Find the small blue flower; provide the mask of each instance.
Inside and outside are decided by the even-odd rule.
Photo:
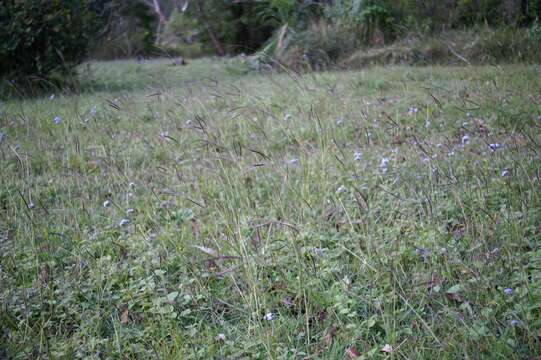
[[[265,313],[264,320],[269,321],[273,321],[275,319],[275,315],[271,312],[270,312],[266,314]]]
[[[520,325],[520,321],[515,319],[511,320],[510,324],[513,326],[517,326]]]
[[[93,106],[90,110],[90,114],[95,115],[97,113],[97,109],[96,106]]]
[[[0,131],[0,143],[3,141],[6,136],[4,132]]]
[[[62,120],[60,116],[55,116],[54,121],[54,123],[58,125],[59,124],[60,124]]]
[[[504,294],[508,296],[512,295],[513,291],[511,288],[505,288],[504,290]]]
[[[489,148],[490,146],[491,150],[495,151],[502,146],[500,145],[502,144],[496,143],[491,143],[490,145],[489,143]]]
[[[354,160],[356,161],[360,161],[362,158],[362,153],[358,150],[354,152]]]

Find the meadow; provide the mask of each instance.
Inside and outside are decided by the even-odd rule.
[[[79,67],[81,82],[75,92],[53,88],[44,96],[6,98],[0,106],[0,358],[19,359],[467,359],[531,359],[541,356],[541,67],[537,65],[446,67],[372,67],[365,70],[300,74],[286,69],[253,71],[238,60],[199,59],[176,67],[168,60],[90,62]]]

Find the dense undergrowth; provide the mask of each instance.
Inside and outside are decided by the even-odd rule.
[[[360,69],[376,65],[449,65],[468,66],[472,65],[525,63],[534,64],[541,64],[541,27],[537,23],[528,28],[505,27],[495,28],[480,26],[465,30],[451,30],[434,34],[412,32],[395,40],[386,42],[382,33],[375,39],[375,43],[366,43],[361,35],[353,29],[320,20],[303,32],[296,32],[286,27],[282,28],[268,45],[250,58],[256,67],[262,63],[274,64],[278,62],[291,69],[299,70]]]
[[[92,63],[83,69],[85,86],[79,94],[56,93],[40,99],[13,99],[0,105],[0,301],[0,358],[317,359],[398,358],[531,358],[541,355],[541,294],[540,201],[541,87],[539,66],[463,67],[387,67],[354,72],[241,74],[241,66],[199,59],[184,67],[173,67],[166,61]]]

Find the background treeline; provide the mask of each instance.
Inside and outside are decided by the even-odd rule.
[[[208,55],[256,54],[253,59],[256,66],[272,58],[294,67],[322,68],[336,62],[353,63],[372,62],[359,56],[358,52],[369,47],[380,47],[407,40],[408,50],[404,53],[405,43],[383,54],[383,61],[408,62],[417,59],[428,59],[432,52],[443,57],[447,51],[461,58],[459,51],[469,51],[465,45],[456,49],[447,45],[423,50],[425,40],[445,34],[476,29],[470,34],[461,36],[466,40],[483,29],[493,31],[471,47],[484,45],[490,57],[507,57],[506,49],[528,55],[523,60],[538,60],[541,37],[541,0],[131,0],[4,0],[0,9],[0,76],[16,81],[27,76],[52,79],[67,75],[74,65],[88,58],[103,59],[162,56],[194,57]],[[369,54],[368,59],[379,59],[381,54]],[[478,53],[486,52],[484,47]]]

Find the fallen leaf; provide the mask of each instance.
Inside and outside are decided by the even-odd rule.
[[[219,258],[220,256],[218,252],[219,251],[214,250],[214,249],[203,246],[195,246],[196,248],[204,253],[213,257]]]
[[[234,271],[237,267],[238,266],[233,266],[229,267],[220,271],[215,274],[218,277],[220,277],[230,272]]]
[[[294,306],[294,302],[289,298],[288,297],[284,297],[281,301],[282,304],[288,307],[290,307]]]
[[[457,284],[453,286],[446,291],[446,297],[451,300],[458,302],[463,302],[463,298],[460,292],[462,290],[461,286]]]
[[[327,329],[326,334],[323,339],[324,344],[327,346],[331,345],[333,339],[337,332],[337,325],[335,324],[333,324]]]
[[[446,293],[446,297],[450,300],[458,302],[460,302],[460,303],[464,301],[462,296],[458,293]]]
[[[358,351],[355,347],[351,347],[346,350],[345,355],[347,359],[355,359],[359,357],[360,357],[360,355]]]
[[[121,315],[120,324],[124,325],[128,324],[129,320],[129,313],[128,309],[125,309]]]

